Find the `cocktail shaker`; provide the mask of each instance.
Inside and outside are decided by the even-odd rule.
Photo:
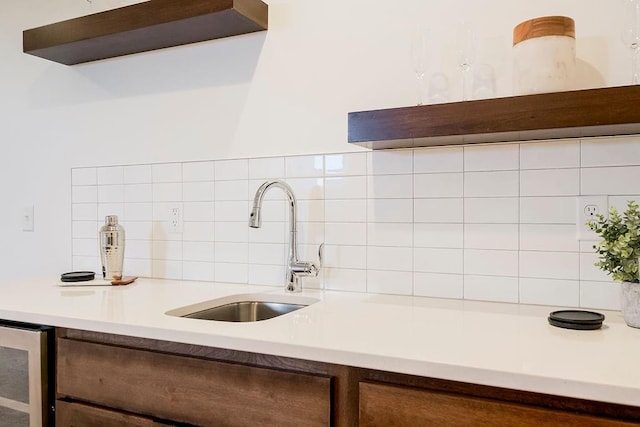
[[[122,278],[125,244],[125,232],[123,227],[118,224],[118,217],[115,215],[109,215],[105,217],[105,225],[101,227],[99,234],[100,253],[102,265],[103,278],[106,280],[117,280]]]

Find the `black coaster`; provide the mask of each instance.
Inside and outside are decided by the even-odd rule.
[[[549,314],[548,321],[551,325],[562,328],[580,330],[593,330],[601,328],[603,322],[606,317],[602,314],[595,312],[580,310],[562,310],[558,311],[555,311]]]
[[[65,273],[61,275],[61,282],[81,282],[94,280],[95,276],[95,273],[90,271],[79,271],[77,272],[71,272]]]

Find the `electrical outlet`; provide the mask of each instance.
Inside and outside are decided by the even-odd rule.
[[[167,226],[169,233],[181,233],[183,229],[182,209],[180,205],[173,205],[169,207]]]
[[[590,221],[594,221],[597,219],[597,215],[601,214],[608,218],[608,196],[581,196],[577,197],[576,210],[576,222],[577,240],[599,240],[599,237],[591,230],[587,224]]]

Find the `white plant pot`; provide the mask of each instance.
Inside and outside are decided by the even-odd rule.
[[[623,317],[628,326],[636,328],[640,328],[640,283],[622,282],[621,285],[621,305]]]

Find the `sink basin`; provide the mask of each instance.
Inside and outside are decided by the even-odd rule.
[[[179,317],[206,320],[230,322],[252,322],[270,319],[301,309],[318,301],[314,298],[285,295],[253,294],[239,294],[191,305],[169,311],[165,314]]]

